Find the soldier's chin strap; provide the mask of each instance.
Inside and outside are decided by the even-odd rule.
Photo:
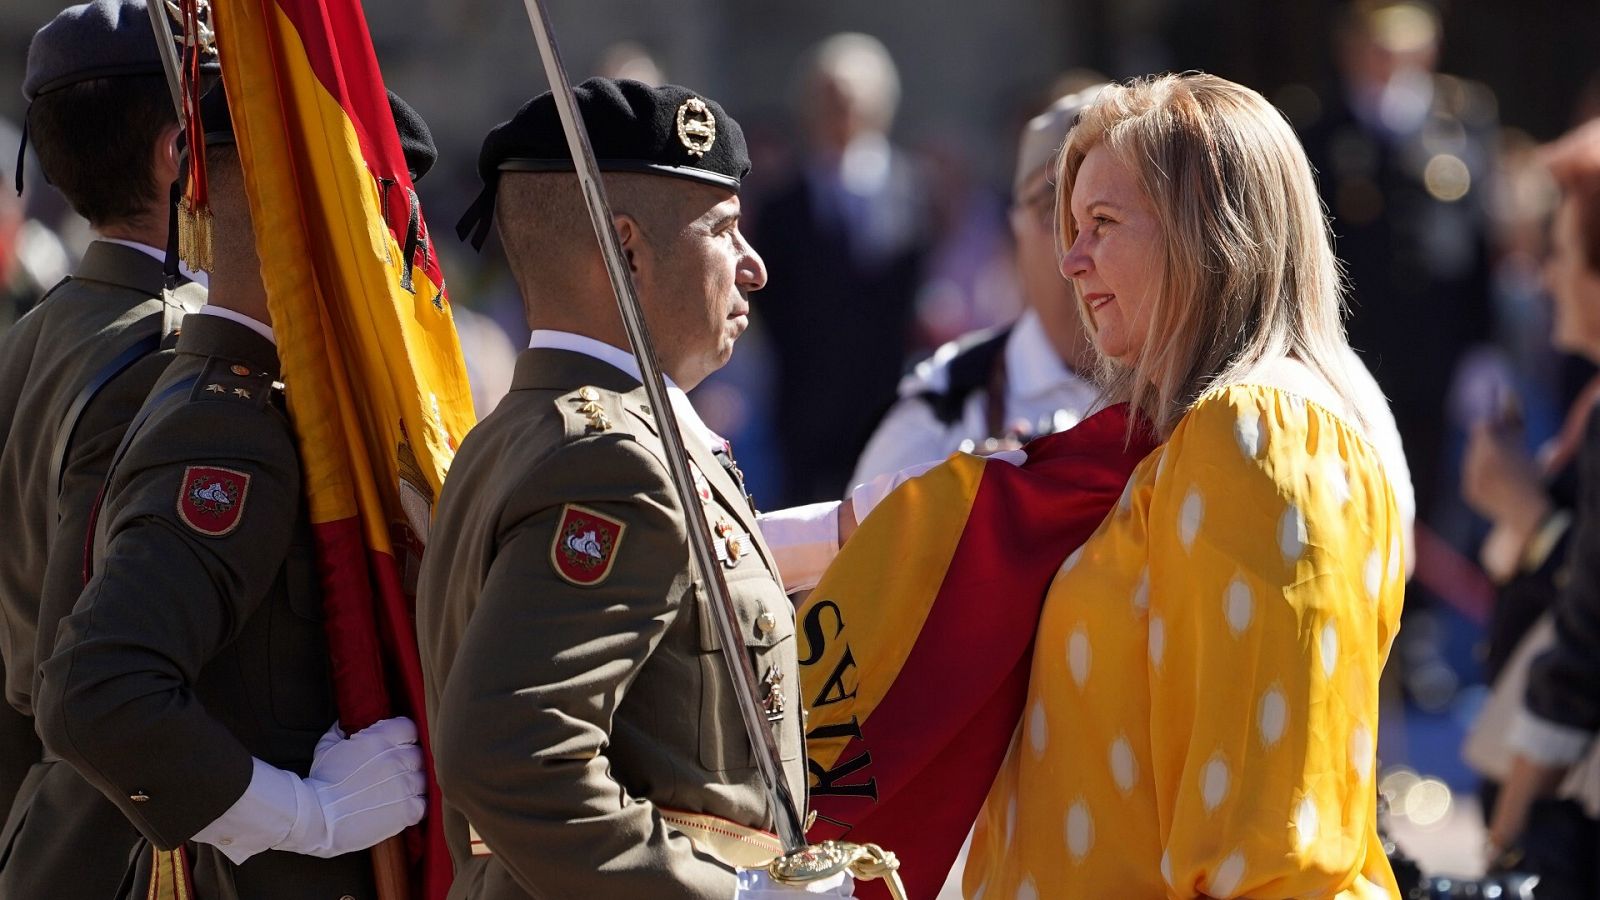
[[[163,269],[165,280],[165,291],[170,292],[177,287],[180,277],[179,206],[182,197],[184,180],[181,176],[173,182],[169,192],[168,219],[169,224],[163,263]]]

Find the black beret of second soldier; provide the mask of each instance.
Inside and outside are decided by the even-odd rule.
[[[29,46],[22,92],[29,103],[39,96],[89,79],[143,75],[161,75],[163,70],[145,0],[95,0],[95,2],[68,7],[35,33]]]
[[[389,107],[397,130],[406,165],[413,183],[418,182],[431,169],[437,158],[437,151],[429,128],[421,116],[393,91],[388,91]],[[201,98],[201,119],[205,125],[205,140],[209,145],[234,144],[231,116],[224,92],[220,84]]]
[[[719,186],[737,193],[751,166],[742,128],[718,103],[678,85],[651,86],[641,82],[596,77],[574,87],[574,94],[601,172],[634,172],[681,178]],[[485,189],[458,225],[458,233],[464,240],[471,231],[473,246],[481,246],[492,217],[494,195],[501,172],[571,172],[574,167],[553,95],[549,91],[528,102],[509,120],[490,130],[481,147],[478,169]]]

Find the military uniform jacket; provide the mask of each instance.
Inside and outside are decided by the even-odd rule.
[[[520,356],[510,394],[465,439],[442,491],[419,586],[418,621],[430,725],[456,879],[451,899],[731,897],[734,869],[694,846],[670,821],[684,813],[711,815],[755,828],[771,828],[768,804],[737,709],[704,592],[692,573],[683,511],[675,498],[655,420],[639,382],[603,361],[565,350],[531,349]],[[719,538],[746,652],[752,660],[794,797],[805,796],[793,614],[748,504],[737,486],[699,442],[689,440],[697,490]]]
[[[0,509],[5,509],[6,551],[0,554],[0,651],[5,659],[6,731],[18,730],[17,740],[7,740],[0,762],[10,788],[26,773],[15,808],[6,792],[7,824],[0,836],[0,897],[29,896],[50,885],[49,896],[66,900],[103,900],[119,887],[137,832],[103,796],[66,765],[28,766],[40,758],[31,715],[38,662],[50,654],[58,620],[69,612],[81,591],[89,515],[114,451],[149,390],[173,356],[166,334],[177,325],[183,307],[197,307],[204,299],[203,287],[185,283],[169,303],[161,296],[164,278],[160,262],[136,249],[98,240],[89,246],[78,268],[0,339]]]
[[[273,344],[241,324],[204,314],[185,317],[175,359],[154,388],[112,467],[96,526],[91,579],[70,616],[63,620],[54,654],[43,665],[35,715],[47,749],[67,760],[119,808],[150,844],[162,849],[176,848],[229,809],[250,784],[253,758],[305,775],[317,741],[335,719],[322,616],[321,594],[301,492],[301,473],[291,430],[274,389],[279,366]],[[210,846],[192,845],[197,894],[201,898],[370,898],[370,864],[365,853],[325,860],[268,850],[236,867]],[[144,898],[150,852],[142,852],[129,897]]]

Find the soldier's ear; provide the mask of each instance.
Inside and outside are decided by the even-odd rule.
[[[177,180],[181,170],[182,151],[180,147],[180,136],[183,130],[174,122],[161,130],[152,151],[152,173],[155,183],[162,186],[164,194],[166,186]]]
[[[614,222],[624,256],[628,262],[631,272],[636,278],[640,277],[650,258],[650,246],[638,221],[628,214],[615,214]]]

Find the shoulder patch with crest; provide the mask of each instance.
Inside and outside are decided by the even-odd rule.
[[[232,533],[241,522],[251,478],[250,474],[226,468],[205,466],[190,466],[185,469],[176,503],[177,512],[181,521],[193,531],[206,537],[221,537]]]
[[[550,552],[551,562],[557,573],[568,582],[581,587],[596,586],[603,582],[612,571],[626,528],[625,523],[576,504],[565,504],[556,529]]]

